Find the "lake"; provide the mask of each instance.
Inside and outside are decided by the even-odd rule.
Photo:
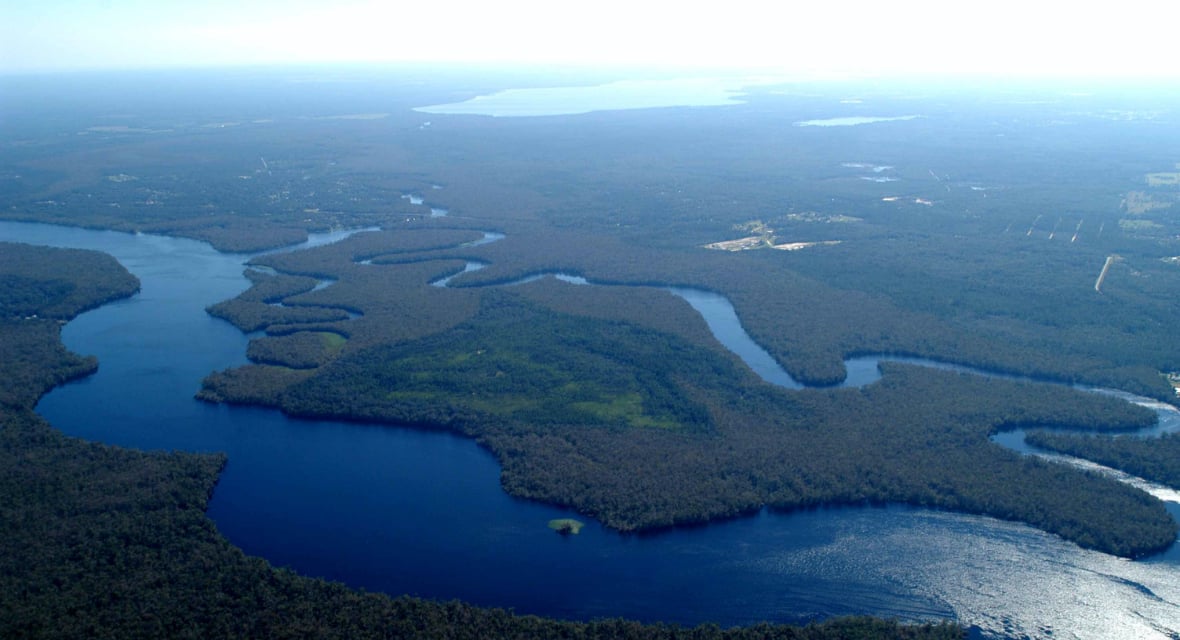
[[[599,85],[511,89],[474,97],[462,102],[419,107],[415,111],[431,114],[462,115],[478,115],[498,117],[525,117],[584,114],[596,111],[636,109],[681,106],[719,106],[740,104],[741,86],[755,81],[747,79],[688,78],[660,80],[624,80]]]
[[[853,126],[883,122],[902,121],[912,120],[922,116],[916,115],[906,115],[904,116],[855,116],[808,120],[796,122],[795,125],[802,127],[840,127]]]
[[[789,622],[846,614],[870,614],[908,619],[954,618],[994,636],[1162,639],[1180,631],[1180,550],[1135,562],[1083,549],[1027,526],[980,517],[900,506],[804,510],[787,514],[766,512],[725,522],[640,535],[620,535],[590,521],[579,536],[558,536],[545,526],[550,519],[574,515],[569,511],[509,497],[498,486],[499,469],[492,456],[469,440],[448,433],[395,427],[290,419],[273,410],[205,404],[192,398],[207,372],[243,364],[247,338],[229,324],[208,316],[203,309],[248,287],[242,268],[249,256],[217,253],[206,244],[184,239],[0,222],[0,240],[97,249],[111,253],[142,280],[142,293],[86,313],[64,327],[63,339],[71,350],[99,357],[99,372],[46,394],[37,410],[63,432],[88,439],[137,448],[228,452],[229,461],[208,510],[221,533],[236,545],[279,566],[369,589],[513,608],[518,612],[579,619],[613,616],[684,623],[716,622],[724,626],[767,620]],[[874,376],[876,365],[860,362],[857,375]]]

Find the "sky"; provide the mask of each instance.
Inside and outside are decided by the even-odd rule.
[[[600,0],[572,3],[559,0],[333,0],[0,0],[0,73],[78,70],[340,62],[459,62],[681,67],[698,70],[736,68],[784,72],[897,73],[972,73],[1074,76],[1164,76],[1180,80],[1180,3],[1173,0],[1072,1],[1014,0],[965,1],[947,0],[814,0],[807,2],[733,0],[697,4],[688,1]]]

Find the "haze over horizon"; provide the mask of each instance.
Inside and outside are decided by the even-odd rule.
[[[709,71],[734,68],[780,73],[957,74],[999,74],[1027,76],[1180,78],[1172,43],[1180,7],[1156,0],[1132,0],[1104,6],[1006,1],[973,5],[914,0],[884,3],[859,0],[821,5],[771,8],[751,0],[695,8],[681,3],[604,0],[590,10],[535,0],[506,0],[495,4],[453,0],[399,5],[363,0],[327,3],[314,0],[178,3],[137,0],[49,0],[36,3],[8,3],[0,12],[0,73],[360,62],[469,63],[655,67]]]

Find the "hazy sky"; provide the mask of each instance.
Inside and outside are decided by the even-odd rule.
[[[930,72],[989,72],[1084,75],[1164,75],[1180,79],[1180,3],[1173,0],[1122,0],[1111,2],[1016,0],[962,1],[950,0],[813,0],[806,3],[740,0],[699,3],[688,1],[599,0],[575,3],[558,0],[403,0],[377,1],[241,0],[0,0],[0,72],[75,69],[346,61],[450,61],[637,64],[700,67],[750,66],[783,71]]]

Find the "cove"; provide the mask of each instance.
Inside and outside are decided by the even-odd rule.
[[[903,507],[820,509],[785,514],[766,512],[726,522],[643,535],[619,535],[590,522],[579,536],[559,537],[546,527],[548,520],[572,515],[567,511],[511,498],[499,489],[496,461],[471,441],[447,433],[382,426],[293,420],[271,410],[210,405],[192,399],[206,373],[243,363],[247,338],[233,327],[204,313],[205,306],[236,295],[248,285],[242,274],[247,255],[220,254],[193,240],[0,222],[0,240],[100,249],[114,255],[143,282],[142,293],[84,314],[64,327],[63,338],[70,350],[99,357],[97,374],[48,393],[37,409],[58,428],[77,437],[137,448],[227,451],[230,458],[208,513],[230,542],[277,565],[369,589],[515,608],[518,612],[581,619],[609,616],[683,623],[716,622],[724,626],[767,620],[789,622],[857,612],[902,618],[953,617],[990,635],[1075,636],[1085,638],[1152,638],[1180,628],[1180,559],[1175,552],[1136,563],[1086,550],[1025,526],[981,517]]]

